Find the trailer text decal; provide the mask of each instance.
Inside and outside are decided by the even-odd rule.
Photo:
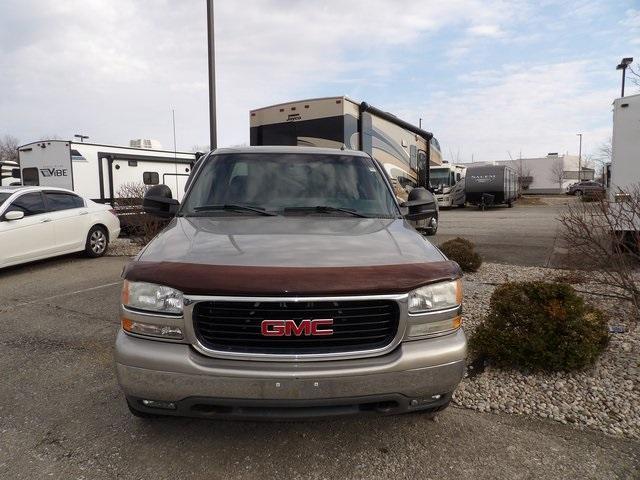
[[[64,168],[41,168],[40,171],[44,178],[45,177],[64,177],[68,176],[68,169]]]

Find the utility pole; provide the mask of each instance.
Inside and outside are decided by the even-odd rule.
[[[215,150],[217,146],[216,96],[215,77],[215,51],[214,28],[214,9],[213,0],[207,0],[207,22],[208,44],[208,69],[209,91],[209,107],[210,129],[210,149]]]
[[[579,150],[578,169],[578,179],[579,183],[582,179],[581,168],[581,158],[582,138],[583,133],[578,133],[577,136],[579,136]]]

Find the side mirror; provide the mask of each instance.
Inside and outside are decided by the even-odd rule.
[[[408,212],[405,216],[406,220],[415,221],[438,217],[437,216],[437,202],[435,196],[425,188],[420,187],[412,189],[408,196],[408,200],[400,205],[402,207],[408,208]]]
[[[167,186],[162,184],[160,185],[156,185],[148,189],[143,199],[143,209],[145,213],[162,218],[170,218],[174,216],[177,211],[180,204],[177,200],[172,198],[172,194],[171,189]]]
[[[4,214],[4,219],[8,221],[12,221],[17,220],[24,218],[24,213],[23,211],[11,210],[13,211],[9,211]]]

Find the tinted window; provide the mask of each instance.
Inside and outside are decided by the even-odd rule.
[[[257,207],[279,214],[296,214],[289,209],[327,206],[352,210],[366,216],[377,217],[395,217],[398,213],[394,198],[383,177],[370,158],[341,155],[268,154],[229,154],[210,157],[200,170],[188,197],[185,201],[182,213],[189,215],[196,214],[225,215],[219,211],[204,211],[197,208],[209,205],[240,204]]]
[[[143,183],[146,185],[155,185],[159,184],[159,174],[156,172],[143,172]]]
[[[0,192],[0,207],[11,195],[11,193],[6,193]]]
[[[39,176],[37,168],[24,168],[22,171],[22,177],[23,185],[28,186],[39,186]]]
[[[81,198],[75,195],[64,193],[45,193],[47,203],[47,207],[49,211],[55,211],[71,209],[83,207],[84,203]]]
[[[28,193],[23,195],[22,195],[12,202],[12,204],[8,207],[7,211],[17,210],[19,211],[23,211],[25,216],[28,216],[43,213],[45,210],[44,202],[40,193]]]

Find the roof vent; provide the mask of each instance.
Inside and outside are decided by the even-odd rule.
[[[129,146],[133,148],[152,149],[162,149],[160,142],[158,140],[150,139],[145,139],[139,138],[141,139],[133,139],[129,141]]]
[[[548,153],[547,156],[551,157],[552,156],[556,156],[556,157],[558,156],[558,152],[550,152],[552,153]]]

